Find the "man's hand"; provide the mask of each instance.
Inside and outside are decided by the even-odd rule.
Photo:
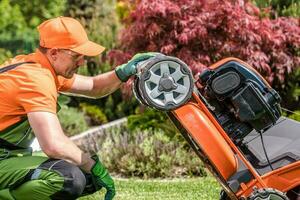
[[[93,157],[91,158],[95,160],[95,163],[91,170],[93,181],[97,191],[103,187],[106,188],[107,191],[105,195],[105,200],[112,200],[116,193],[115,191],[114,182],[107,170],[104,166],[100,161],[97,155],[91,156]]]
[[[156,56],[158,53],[153,52],[149,52],[147,53],[139,53],[132,57],[132,59],[128,61],[128,62],[117,67],[116,67],[115,71],[118,77],[122,82],[126,82],[131,76],[137,73],[137,63],[148,59]]]

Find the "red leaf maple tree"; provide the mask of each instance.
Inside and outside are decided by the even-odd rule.
[[[120,33],[120,45],[118,50],[113,50],[108,53],[109,57],[114,60],[116,65],[126,61],[133,55],[138,52],[145,52],[150,51],[159,52],[180,58],[189,65],[195,75],[203,71],[206,67],[223,58],[228,57],[236,57],[245,61],[251,65],[263,75],[269,83],[277,85],[277,87],[284,87],[286,74],[287,75],[300,66],[300,19],[294,18],[281,17],[276,19],[263,18],[260,9],[249,2],[245,0],[140,0],[124,22],[125,26],[124,30]]]

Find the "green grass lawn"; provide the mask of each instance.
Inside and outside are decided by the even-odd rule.
[[[214,178],[209,176],[205,178],[178,179],[170,179],[172,180],[164,179],[145,180],[137,179],[115,179],[115,183],[117,192],[115,199],[118,200],[200,200],[217,200],[219,197],[220,187],[218,183],[214,179]],[[104,190],[92,195],[80,198],[80,200],[100,200],[104,199]]]

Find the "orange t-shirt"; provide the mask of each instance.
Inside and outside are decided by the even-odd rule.
[[[75,77],[68,79],[56,75],[51,65],[46,57],[37,49],[36,52],[28,55],[20,55],[4,63],[0,68],[16,63],[25,62],[35,62],[33,63],[27,63],[20,65],[13,69],[0,74],[0,131],[16,123],[29,112],[36,111],[44,111],[54,113],[56,113],[57,107],[57,97],[59,91],[65,91],[71,88]]]

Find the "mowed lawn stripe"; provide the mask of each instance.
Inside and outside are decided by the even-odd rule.
[[[199,199],[204,200],[215,200],[219,199],[220,187],[218,183],[210,176],[203,178],[179,179],[154,179],[150,180],[132,179],[115,179],[117,194],[115,198],[117,200],[182,200],[195,200]],[[90,196],[80,198],[80,200],[90,200],[103,199],[104,195],[104,190],[102,191]]]

